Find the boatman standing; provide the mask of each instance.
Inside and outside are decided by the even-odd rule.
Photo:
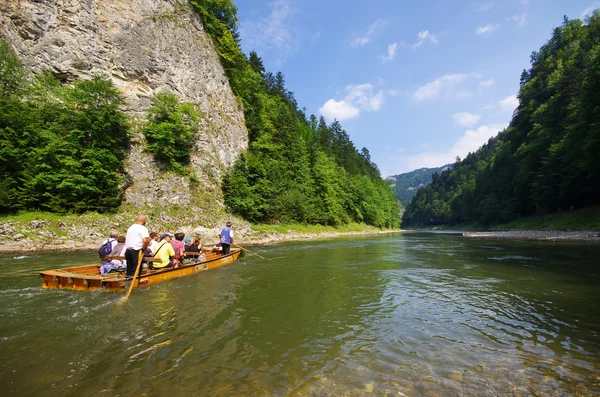
[[[138,265],[138,256],[140,252],[146,252],[146,249],[149,244],[150,238],[148,230],[145,226],[146,222],[146,216],[141,214],[137,216],[136,223],[128,228],[126,236],[126,248],[125,255],[127,266],[126,276],[133,277]]]
[[[234,242],[234,234],[231,228],[231,222],[227,222],[226,227],[221,230],[220,236],[220,240],[222,247],[222,255],[226,255],[230,253],[230,245],[235,243]]]

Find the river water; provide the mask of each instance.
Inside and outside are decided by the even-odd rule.
[[[94,254],[0,256],[0,389],[3,396],[293,396],[359,396],[366,395],[456,396],[587,396],[600,394],[600,245],[469,239],[453,234],[407,233],[247,247],[268,259],[247,256],[234,264],[134,291],[127,302],[119,307],[120,293],[42,290],[38,270],[95,262]]]

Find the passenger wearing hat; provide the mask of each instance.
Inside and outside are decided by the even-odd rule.
[[[173,236],[169,233],[165,233],[160,236],[160,241],[156,247],[153,254],[154,258],[159,259],[159,261],[153,262],[151,264],[153,269],[159,269],[171,267],[177,268],[178,264],[173,262],[173,257],[175,256],[175,252],[170,242]]]
[[[222,251],[222,255],[226,255],[230,253],[230,245],[235,243],[234,242],[234,234],[231,228],[231,222],[227,222],[226,227],[222,229],[220,235],[219,234]]]

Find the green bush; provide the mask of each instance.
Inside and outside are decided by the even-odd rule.
[[[152,98],[152,105],[148,112],[148,121],[144,129],[144,134],[148,143],[147,150],[155,155],[155,159],[166,164],[168,169],[180,173],[184,171],[184,166],[189,163],[191,149],[194,143],[194,137],[198,127],[198,114],[193,105],[188,103],[180,104],[176,96],[168,93],[160,93]]]
[[[123,164],[129,144],[128,132],[129,126],[126,117],[118,108],[124,100],[109,79],[101,76],[94,76],[91,80],[62,85],[51,74],[27,75],[5,41],[0,41],[0,89],[5,94],[0,97],[0,212],[14,212],[20,210],[38,210],[62,213],[66,212],[109,211],[119,206],[122,198]]]

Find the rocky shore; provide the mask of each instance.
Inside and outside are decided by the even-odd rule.
[[[0,255],[16,253],[41,252],[94,252],[101,245],[109,231],[115,229],[124,234],[127,225],[124,219],[111,219],[103,223],[98,220],[84,222],[80,217],[77,222],[52,221],[43,219],[26,222],[0,222]],[[234,219],[234,228],[237,242],[243,245],[255,245],[274,244],[286,241],[331,238],[342,236],[350,236],[384,234],[398,232],[411,232],[410,230],[380,230],[373,229],[362,231],[342,232],[328,231],[316,233],[301,233],[290,231],[284,233],[273,231],[254,231],[248,223]],[[550,241],[572,241],[600,243],[600,231],[515,230],[502,230],[500,231],[482,231],[460,232],[464,238],[504,239]],[[216,225],[200,227],[186,226],[174,229],[164,224],[155,224],[155,230],[167,230],[184,232],[188,236],[198,236],[206,246],[216,243],[221,226]],[[127,220],[133,217],[122,216]],[[412,232],[424,232],[421,229]]]
[[[59,236],[49,228],[49,221],[40,220],[28,222],[26,229],[16,228],[9,222],[0,222],[0,255],[18,253],[41,252],[95,252],[107,237],[100,233],[97,228],[87,228],[80,224],[72,227],[68,236]],[[244,245],[256,245],[275,244],[285,241],[330,238],[341,236],[384,234],[396,232],[401,230],[375,230],[344,232],[299,233],[291,231],[284,233],[272,231],[253,231],[248,223],[240,222],[234,229],[237,243]],[[218,242],[218,237],[221,227],[183,227],[176,230],[184,232],[188,236],[198,236],[205,246],[211,246]]]
[[[600,232],[596,231],[570,231],[548,230],[514,230],[512,231],[496,231],[466,232],[462,234],[464,237],[473,238],[511,239],[526,240],[551,241],[569,241],[592,242],[596,243],[600,242]]]

